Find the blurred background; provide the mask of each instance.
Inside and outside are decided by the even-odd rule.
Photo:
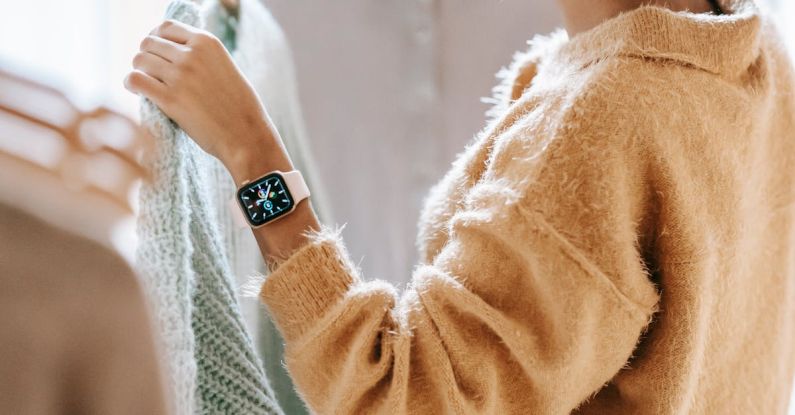
[[[441,178],[455,156],[484,125],[486,105],[482,102],[496,82],[493,74],[509,62],[514,51],[526,48],[526,41],[535,34],[548,32],[562,25],[554,0],[411,0],[389,1],[361,0],[263,0],[288,37],[296,66],[300,99],[309,139],[336,223],[347,225],[343,234],[351,253],[368,278],[378,278],[404,285],[417,259],[414,243],[418,213],[428,188]],[[67,92],[70,97],[87,108],[101,103],[136,118],[139,100],[123,88],[122,81],[143,36],[160,21],[167,0],[42,0],[20,1],[0,0],[0,62],[25,73],[32,73]],[[781,22],[795,22],[795,1],[771,0],[765,4]],[[791,23],[779,25],[791,47],[795,44],[795,28]],[[256,306],[248,299],[248,316],[255,318]]]

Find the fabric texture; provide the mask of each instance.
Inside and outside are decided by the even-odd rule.
[[[331,211],[318,176],[308,142],[298,98],[297,84],[291,52],[283,32],[269,11],[257,0],[240,0],[237,16],[231,16],[219,1],[207,1],[202,11],[206,29],[217,36],[229,50],[234,60],[267,108],[269,116],[278,131],[296,169],[301,171],[312,193],[311,203],[321,222],[330,223]],[[260,250],[249,227],[238,225],[233,217],[241,214],[237,204],[229,203],[236,190],[236,185],[225,167],[214,159],[208,167],[209,189],[215,202],[214,211],[231,270],[240,284],[247,284],[254,275],[261,275],[267,271]],[[306,414],[306,408],[296,392],[289,375],[283,365],[283,339],[256,299],[256,289],[254,295],[241,301],[243,316],[255,333],[255,343],[264,363],[272,387],[284,412],[293,415]]]
[[[723,1],[724,15],[699,15],[646,6],[624,13],[570,39],[561,31],[536,39],[502,75],[494,118],[429,194],[421,219],[418,242],[423,258],[402,296],[386,282],[363,280],[337,232],[326,229],[276,267],[260,291],[287,342],[286,364],[312,410],[320,414],[372,413],[609,414],[785,414],[795,371],[795,181],[795,81],[791,65],[769,21],[751,0]]]
[[[153,173],[153,180],[142,187],[140,204],[138,264],[146,282],[156,313],[170,376],[170,386],[174,399],[175,413],[273,414],[281,413],[241,316],[236,287],[213,212],[208,176],[216,160],[204,152],[179,128],[147,99],[142,104],[142,122],[156,139],[155,151],[147,157],[147,163]],[[200,11],[195,4],[185,1],[173,1],[168,6],[166,17],[201,27]]]
[[[0,339],[0,411],[5,414],[24,415],[46,415],[60,413],[95,415],[114,414],[123,415],[168,414],[163,380],[150,318],[138,278],[125,260],[115,250],[83,236],[70,232],[0,202]],[[4,165],[4,174],[18,173]]]

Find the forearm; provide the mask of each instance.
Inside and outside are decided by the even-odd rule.
[[[247,128],[250,133],[240,138],[240,143],[229,149],[221,158],[239,188],[246,181],[255,179],[275,170],[287,172],[295,169],[282,143],[277,131],[269,126],[273,123],[266,121],[262,123],[256,122]],[[272,264],[288,257],[307,242],[306,232],[319,229],[319,223],[308,199],[299,203],[292,213],[262,227],[252,229],[266,263]]]
[[[580,254],[539,216],[511,207],[483,188],[483,199],[494,202],[485,209],[463,213],[453,218],[454,240],[446,245],[433,264],[416,268],[404,296],[398,299],[393,287],[383,281],[363,281],[337,234],[324,230],[267,277],[260,294],[286,341],[285,361],[295,382],[311,409],[318,413],[542,413],[570,411],[618,372],[628,359],[649,315],[648,308],[640,309],[615,292],[597,271],[585,269],[578,261]]]
[[[293,167],[280,139],[256,93],[243,76],[220,41],[208,32],[174,21],[165,21],[151,32],[141,43],[140,50],[133,62],[134,69],[124,81],[127,88],[150,99],[185,131],[204,150],[220,159],[231,173],[237,185],[242,185],[245,181],[256,179],[274,170],[291,171]],[[267,262],[287,257],[306,242],[305,232],[318,228],[318,222],[308,201],[301,201],[293,213],[254,231],[263,255]]]

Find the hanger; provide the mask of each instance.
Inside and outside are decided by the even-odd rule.
[[[105,108],[99,108],[84,114],[60,92],[50,87],[12,73],[0,70],[0,110],[13,114],[21,118],[57,131],[76,151],[87,152],[107,151],[114,154],[134,166],[142,175],[146,173],[136,161],[151,142],[144,140],[137,140],[127,134],[117,135],[108,134],[98,135],[96,127],[98,123],[113,124],[120,134],[124,129],[131,131],[137,129],[131,120]]]
[[[230,15],[234,17],[238,17],[239,15],[240,4],[240,0],[218,0],[221,4],[227,11]]]
[[[148,177],[146,170],[138,161],[151,144],[151,140],[142,133],[132,121],[106,108],[99,108],[89,112],[82,112],[61,93],[52,88],[0,69],[0,124],[4,125],[0,151],[41,168],[49,170],[60,175],[66,184],[74,188],[87,187],[104,194],[131,212],[130,187],[140,179]]]

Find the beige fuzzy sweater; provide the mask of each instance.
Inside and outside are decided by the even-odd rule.
[[[388,283],[362,279],[336,233],[324,231],[278,266],[265,282],[261,294],[287,341],[286,363],[307,404],[319,414],[376,413],[417,414],[593,414],[783,414],[787,409],[795,367],[795,82],[783,48],[769,24],[751,1],[722,2],[727,15],[695,15],[647,6],[619,16],[569,39],[562,33],[536,40],[507,72],[499,115],[461,156],[430,196],[422,217],[419,241],[424,260],[414,271],[411,284],[400,297]]]

